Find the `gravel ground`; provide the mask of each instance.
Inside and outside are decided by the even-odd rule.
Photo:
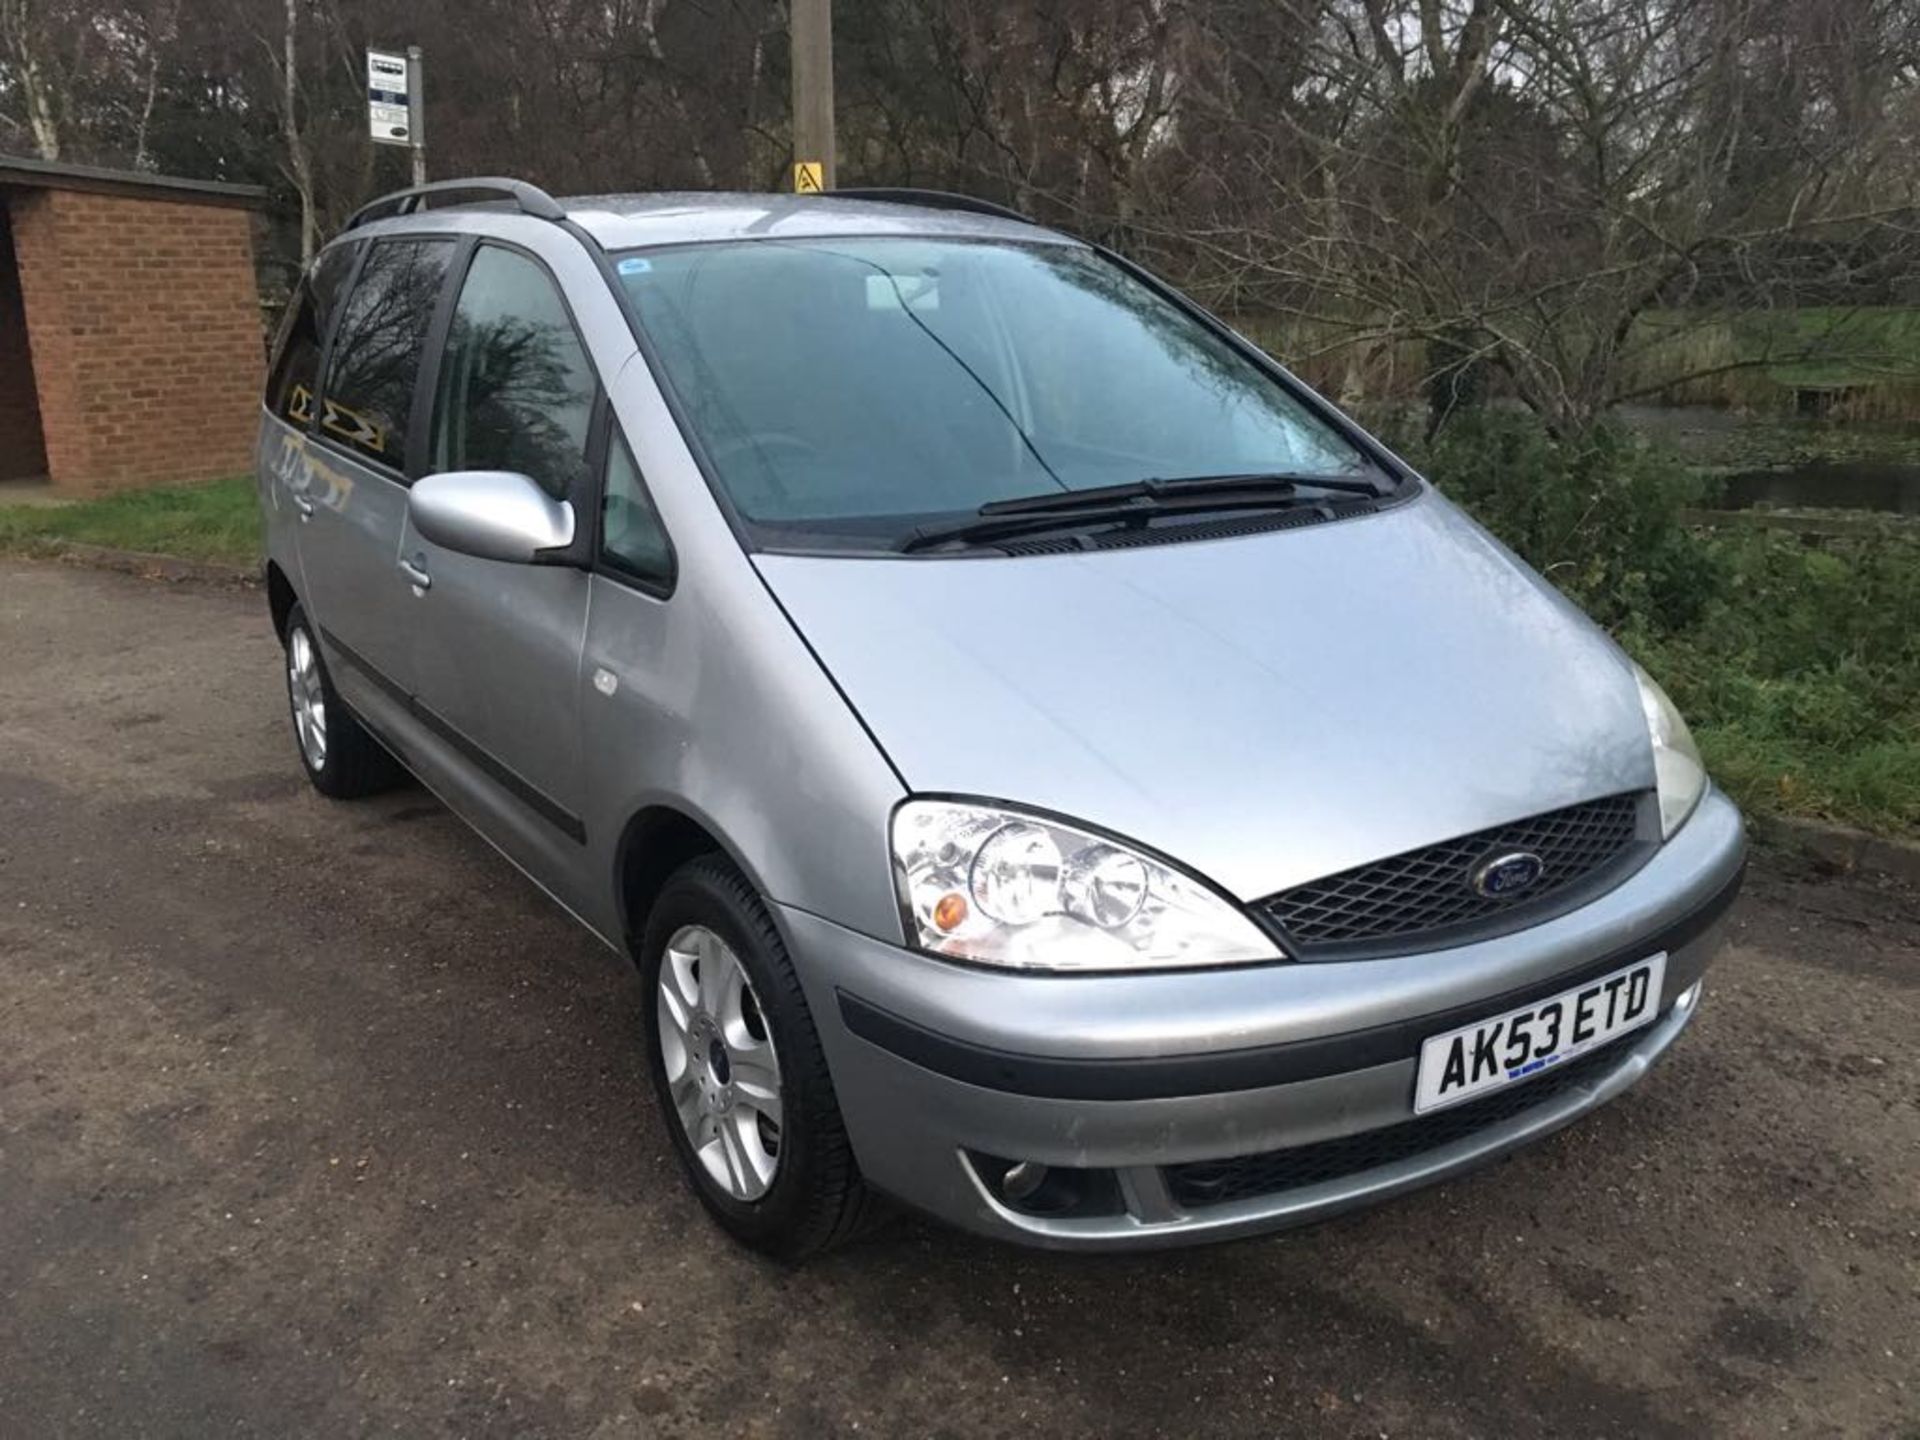
[[[390,1434],[1107,1436],[1920,1435],[1920,902],[1911,891],[1757,865],[1693,1031],[1638,1091],[1501,1167],[1309,1231],[1200,1251],[1116,1258],[1029,1255],[904,1219],[875,1241],[795,1272],[728,1248],[681,1185],[642,1073],[635,978],[420,790],[344,807],[310,793],[295,761],[262,597],[0,559],[0,1431],[8,1435]]]

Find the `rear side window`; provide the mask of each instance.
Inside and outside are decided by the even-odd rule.
[[[586,477],[588,436],[596,390],[594,371],[553,280],[539,264],[514,251],[484,244],[476,251],[459,295],[440,369],[431,444],[431,468],[435,471],[486,469],[525,473],[556,499],[569,497]]]
[[[324,339],[357,254],[358,245],[340,244],[325,250],[295,291],[277,341],[274,360],[269,377],[265,401],[274,414],[303,429],[311,420],[318,383],[318,370]]]
[[[341,316],[322,391],[321,428],[324,433],[370,459],[399,470],[403,466],[409,413],[433,314],[454,248],[450,240],[395,240],[374,243]]]

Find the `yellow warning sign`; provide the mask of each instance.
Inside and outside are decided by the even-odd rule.
[[[793,186],[795,193],[806,194],[814,194],[823,193],[824,187],[823,166],[821,162],[813,161],[799,161],[793,165]]]

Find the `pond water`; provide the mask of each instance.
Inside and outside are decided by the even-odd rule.
[[[1920,516],[1920,464],[1859,461],[1816,460],[1785,467],[1772,467],[1731,474],[1723,477],[1720,504],[1729,509],[1772,508],[1857,508]]]
[[[1734,510],[1761,507],[1861,509],[1920,516],[1920,425],[1910,422],[1805,420],[1798,417],[1740,415],[1736,412],[1690,407],[1638,407],[1624,407],[1620,416],[1631,427],[1677,450],[1683,458],[1714,476],[1706,503]]]

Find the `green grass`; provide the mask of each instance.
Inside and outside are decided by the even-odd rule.
[[[1622,388],[1632,391],[1660,384],[1659,403],[1712,405],[1764,413],[1792,413],[1804,390],[1832,392],[1831,418],[1909,420],[1920,416],[1920,307],[1806,307],[1773,310],[1649,312],[1637,323]]]
[[[1717,582],[1696,620],[1664,631],[1636,621],[1623,637],[1686,713],[1713,774],[1750,811],[1833,819],[1900,836],[1920,836],[1920,532],[1890,524],[1812,543],[1790,533],[1746,530],[1695,537],[1696,555]]]
[[[1910,380],[1920,375],[1920,310],[1896,307],[1802,307],[1772,311],[1746,311],[1734,317],[1733,330],[1742,357],[1774,358],[1764,369],[1769,379],[1788,387],[1832,387],[1870,384],[1894,378]]]
[[[66,541],[215,562],[251,564],[261,555],[261,524],[255,487],[249,478],[237,477],[203,484],[143,489],[65,505],[0,504],[0,548],[17,551],[41,548],[49,541]]]
[[[1911,663],[1901,672],[1865,674],[1843,662],[1779,675],[1754,654],[1726,654],[1698,636],[1656,641],[1630,636],[1627,645],[1669,690],[1689,721],[1713,778],[1749,813],[1828,819],[1903,838],[1920,838],[1920,692]]]

